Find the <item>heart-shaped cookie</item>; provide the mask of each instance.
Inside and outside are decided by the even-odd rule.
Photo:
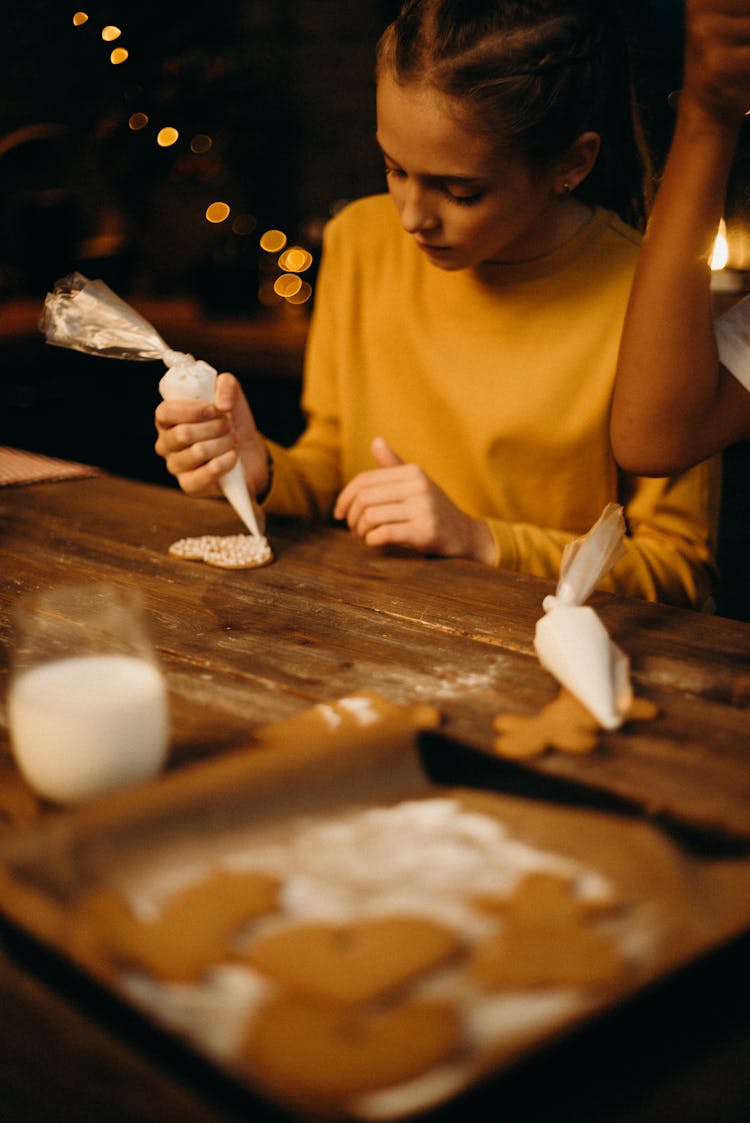
[[[352,1005],[382,997],[456,956],[461,949],[461,942],[455,934],[435,921],[417,916],[387,916],[368,918],[347,924],[316,922],[299,923],[258,938],[247,950],[243,958],[259,971],[270,976],[288,989],[305,996]]]
[[[206,535],[178,540],[169,547],[170,555],[187,560],[200,561],[219,568],[236,569],[256,568],[270,563],[273,559],[273,553],[266,537],[246,534],[223,535]]]
[[[267,1003],[254,1013],[246,1035],[241,1059],[261,1085],[289,1100],[342,1102],[358,1094],[393,1086],[415,1077],[454,1056],[461,1044],[461,1025],[456,1009],[447,1002],[429,1001],[409,1003],[366,1016],[349,1008],[325,1006],[285,997]]]

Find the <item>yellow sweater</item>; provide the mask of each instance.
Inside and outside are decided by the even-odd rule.
[[[565,543],[590,529],[608,501],[623,503],[628,529],[627,554],[601,586],[623,594],[699,607],[712,592],[719,481],[717,461],[667,480],[629,477],[619,472],[609,447],[608,418],[619,339],[639,242],[638,235],[608,211],[598,210],[578,235],[558,251],[532,263],[450,272],[432,266],[402,229],[389,196],[363,198],[347,207],[328,223],[306,358],[303,403],[309,421],[305,433],[289,451],[272,444],[276,476],[266,505],[270,512],[301,517],[329,517],[338,490],[358,472],[374,467],[369,443],[380,434],[404,461],[417,463],[463,511],[487,520],[499,549],[499,565],[556,580]]]

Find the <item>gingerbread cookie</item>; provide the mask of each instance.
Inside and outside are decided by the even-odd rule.
[[[303,996],[349,1005],[361,1004],[386,995],[455,957],[461,951],[461,942],[451,931],[434,921],[415,916],[387,916],[361,919],[347,924],[316,922],[299,923],[256,939],[242,959],[290,990]]]
[[[204,969],[231,956],[231,936],[246,924],[278,909],[280,884],[276,877],[259,872],[218,869],[207,877],[170,897],[154,920],[144,919],[134,914],[120,894],[110,890],[102,890],[85,897],[77,910],[74,940],[80,950],[105,964],[142,970],[162,980],[185,981],[197,979]]]
[[[169,548],[169,553],[173,556],[188,560],[202,561],[215,567],[231,569],[257,568],[270,563],[273,559],[273,554],[267,538],[248,534],[238,534],[225,536],[208,535],[177,540]]]
[[[546,705],[536,714],[503,714],[496,717],[492,725],[497,734],[494,744],[497,753],[505,758],[520,759],[536,756],[548,749],[555,749],[574,754],[591,752],[597,745],[600,728],[596,718],[573,695],[563,688],[556,699]],[[645,699],[635,697],[624,720],[628,721],[653,719],[658,712],[657,706]]]
[[[502,914],[521,924],[530,924],[550,914],[557,919],[574,923],[580,920],[603,915],[610,915],[622,909],[621,903],[610,897],[583,897],[575,891],[575,883],[559,874],[546,870],[536,870],[526,875],[511,896],[484,894],[474,898],[471,903],[482,911]]]
[[[451,1003],[436,1001],[416,1001],[366,1015],[350,1008],[309,1003],[294,997],[283,997],[264,1004],[251,1018],[242,1051],[241,1062],[246,1063],[258,1083],[288,1100],[342,1104],[356,1095],[391,1087],[418,1076],[453,1057],[461,1047],[461,1029],[459,1015]]]
[[[503,899],[480,898],[477,903],[482,910],[502,911],[505,923],[502,930],[480,944],[470,962],[470,973],[483,985],[492,989],[516,987],[549,986],[584,986],[604,984],[615,980],[627,970],[627,963],[616,945],[590,924],[595,917],[615,910],[620,906],[611,900],[591,900],[577,896],[570,880],[545,872],[538,872],[525,877],[511,897]]]

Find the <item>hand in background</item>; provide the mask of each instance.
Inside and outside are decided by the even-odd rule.
[[[738,123],[750,108],[750,0],[685,0],[686,36],[684,86],[681,97],[689,98],[718,121]]]

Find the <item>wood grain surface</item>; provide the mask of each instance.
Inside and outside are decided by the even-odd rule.
[[[492,751],[494,716],[504,712],[533,713],[557,694],[558,684],[539,664],[533,649],[534,626],[551,583],[461,560],[416,557],[405,553],[367,550],[341,528],[274,520],[268,531],[276,562],[259,570],[227,571],[169,557],[168,544],[184,535],[237,532],[236,518],[224,502],[191,499],[174,490],[106,477],[0,490],[2,569],[0,576],[0,642],[4,653],[3,676],[12,646],[11,609],[23,594],[58,582],[100,580],[138,587],[143,593],[156,646],[168,678],[172,716],[172,765],[244,745],[260,725],[366,688],[399,703],[432,702],[441,710],[445,735],[484,751]],[[612,795],[653,815],[710,834],[750,841],[750,626],[740,622],[597,593],[591,600],[612,636],[630,658],[635,691],[659,705],[658,718],[600,735],[598,749],[583,758],[550,751],[523,767]]]

